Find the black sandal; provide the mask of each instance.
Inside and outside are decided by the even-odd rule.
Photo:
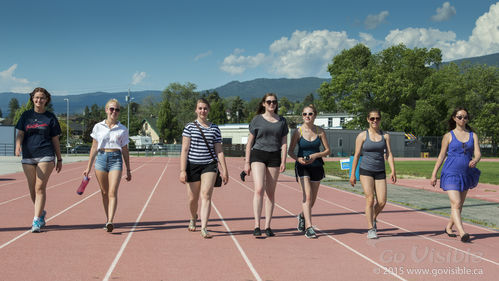
[[[457,237],[457,235],[453,233],[448,233],[445,227],[444,232],[444,233],[448,235],[450,237]]]

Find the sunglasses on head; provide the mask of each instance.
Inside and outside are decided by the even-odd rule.
[[[274,105],[277,104],[277,100],[267,100],[265,101],[267,105],[274,104]]]
[[[370,117],[369,120],[372,121],[380,121],[381,119],[381,117]]]
[[[455,117],[460,120],[465,119],[463,120],[468,120],[468,116],[463,116],[459,115]]]
[[[120,112],[120,108],[109,107],[109,111],[112,112],[117,111],[115,112]]]
[[[304,112],[303,111],[302,116],[308,116],[306,115],[311,116],[315,115],[314,114],[313,112],[307,112],[309,113]]]

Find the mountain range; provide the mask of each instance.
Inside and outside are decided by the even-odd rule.
[[[217,91],[221,97],[225,98],[233,96],[238,96],[245,100],[249,100],[262,97],[266,93],[271,92],[275,93],[280,97],[286,97],[291,100],[301,100],[307,95],[311,93],[317,94],[317,90],[323,82],[328,82],[331,78],[326,78],[306,77],[308,78],[288,79],[284,78],[276,79],[271,79],[261,78],[243,82],[237,81],[233,81],[209,91]],[[52,96],[52,102],[54,110],[57,114],[65,113],[67,109],[67,103],[64,99],[69,97],[69,109],[70,113],[82,113],[85,107],[95,104],[102,105],[110,99],[115,98],[123,104],[126,104],[125,99],[127,92],[116,92],[112,93],[102,92],[95,92],[93,93],[79,94],[64,96]],[[499,67],[499,53],[477,57],[469,58],[451,61],[458,64],[468,62],[472,64],[482,64]],[[29,97],[27,94],[11,93],[0,93],[0,107],[4,117],[9,113],[8,104],[12,98],[16,98],[20,105],[26,103]],[[144,98],[151,96],[158,101],[160,100],[162,91],[155,90],[131,92],[131,95],[136,103],[141,103]],[[201,92],[207,91],[203,89]]]

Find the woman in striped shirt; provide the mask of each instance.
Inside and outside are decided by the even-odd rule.
[[[187,124],[183,131],[182,147],[180,161],[180,181],[187,184],[187,190],[189,201],[189,208],[191,213],[191,217],[188,228],[189,231],[195,231],[197,218],[198,204],[199,198],[201,193],[201,236],[204,238],[211,238],[210,234],[207,230],[207,224],[211,208],[211,198],[215,182],[218,169],[218,162],[221,162],[221,174],[223,183],[227,184],[229,178],[223,151],[221,134],[218,126],[208,121],[208,115],[210,108],[209,102],[202,98],[197,101],[195,111],[197,115],[197,119],[193,122]],[[207,142],[203,139],[203,133]]]

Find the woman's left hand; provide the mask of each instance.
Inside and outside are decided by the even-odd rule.
[[[131,171],[127,169],[126,173],[127,171],[127,175],[126,180],[129,181],[130,181],[132,177],[131,172]]]
[[[228,173],[227,171],[223,171],[221,174],[223,184],[226,185],[228,183],[229,179]]]
[[[62,167],[62,161],[57,161],[56,166],[56,172],[59,173],[61,171]]]
[[[281,163],[279,172],[282,173],[286,170],[286,163]]]
[[[475,168],[477,164],[477,161],[475,160],[471,160],[469,163],[469,167],[471,168]]]
[[[392,184],[396,183],[397,179],[396,173],[391,173],[390,177],[392,182]]]

